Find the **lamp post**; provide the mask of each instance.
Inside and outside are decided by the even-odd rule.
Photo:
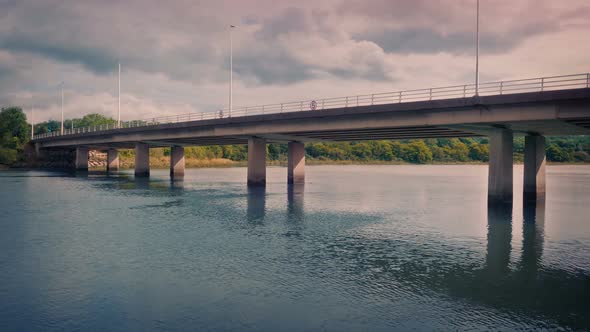
[[[475,96],[479,96],[479,0],[477,0],[476,11],[476,60],[475,79]]]
[[[118,113],[117,128],[120,128],[121,118],[121,64],[119,61],[118,68]]]
[[[232,29],[236,27],[234,25],[230,25],[229,29],[230,45],[230,74],[229,95],[229,116],[230,118],[232,114],[233,90],[233,46],[232,33]]]
[[[34,108],[32,102],[31,104],[31,140],[35,139],[34,138]]]
[[[63,135],[64,133],[64,84],[63,80],[60,84],[61,88],[61,122],[60,135]]]

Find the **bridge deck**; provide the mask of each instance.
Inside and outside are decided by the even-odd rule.
[[[97,148],[117,147],[122,148],[132,148],[136,142],[145,142],[153,146],[246,144],[249,137],[265,138],[268,142],[311,141],[346,141],[388,139],[401,139],[478,136],[486,135],[498,128],[511,129],[515,134],[564,135],[590,135],[590,88],[574,89],[449,99],[348,107],[309,111],[300,111],[199,120],[103,130],[94,127],[90,131],[58,136],[38,137],[33,141],[43,148],[54,148],[73,147],[82,145]]]

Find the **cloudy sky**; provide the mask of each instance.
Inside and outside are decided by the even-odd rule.
[[[214,1],[180,0],[157,1],[143,0],[116,1],[112,0],[0,0],[0,105],[35,106],[35,120],[59,119],[61,100],[59,83],[65,82],[65,117],[77,117],[94,112],[116,117],[117,63],[122,62],[122,118],[126,120],[199,111],[212,111],[227,106],[229,67],[229,24],[234,24],[234,107],[307,99],[470,83],[474,81],[475,0],[304,0],[294,1],[272,0]],[[486,81],[590,72],[590,3],[586,0],[481,0],[481,80]]]

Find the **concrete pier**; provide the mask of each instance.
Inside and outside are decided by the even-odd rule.
[[[150,172],[149,159],[149,145],[145,143],[136,143],[135,150],[135,177],[149,177]]]
[[[288,142],[288,184],[301,184],[305,182],[305,150],[304,143],[298,142]]]
[[[266,183],[266,140],[261,138],[252,137],[248,139],[248,177],[247,184],[250,186],[264,186]]]
[[[523,199],[526,201],[543,201],[545,198],[545,170],[546,162],[545,141],[545,137],[541,136],[526,136],[525,139],[524,164]]]
[[[87,147],[79,146],[76,148],[75,163],[75,169],[78,171],[86,171],[88,170],[89,150]]]
[[[108,149],[107,154],[107,172],[115,172],[119,171],[119,161],[118,150],[116,149]]]
[[[172,146],[170,154],[170,175],[172,179],[183,179],[185,172],[185,166],[184,147],[180,146]]]
[[[494,133],[489,136],[489,160],[488,187],[488,205],[495,205],[501,203],[511,202],[513,195],[513,133],[507,129],[499,129],[498,132]]]

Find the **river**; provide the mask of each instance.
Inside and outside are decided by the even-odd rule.
[[[285,168],[269,167],[267,189],[247,189],[245,168],[189,169],[183,182],[170,183],[167,170],[153,170],[150,180],[135,180],[128,170],[114,177],[99,173],[77,176],[56,172],[0,170],[0,331],[96,331],[197,330],[283,331],[322,330],[335,331],[446,330],[557,330],[589,330],[590,322],[590,166],[548,166],[546,204],[522,207],[522,166],[515,166],[515,206],[488,210],[486,204],[487,166],[403,166],[307,166],[305,186],[287,187]]]

